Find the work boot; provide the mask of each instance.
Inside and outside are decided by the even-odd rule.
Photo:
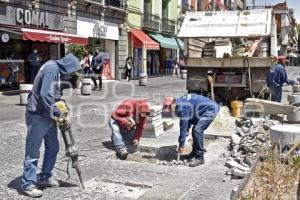
[[[40,179],[37,184],[39,188],[55,187],[59,187],[60,186],[58,182],[52,178],[51,178],[47,180],[45,179]]]
[[[191,167],[195,167],[199,165],[201,165],[205,163],[204,159],[198,159],[196,158],[190,162],[189,166]]]
[[[32,187],[28,187],[22,191],[23,194],[32,198],[37,198],[42,197],[43,194],[42,190],[39,189],[35,186],[30,186]]]
[[[195,153],[191,152],[190,154],[186,155],[182,155],[181,158],[183,160],[188,160],[188,161],[193,159],[195,157]]]
[[[121,159],[122,160],[126,160],[128,155],[128,153],[126,149],[121,149],[123,150],[117,151],[117,157]]]

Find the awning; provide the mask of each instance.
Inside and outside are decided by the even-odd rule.
[[[159,50],[159,48],[160,48],[158,43],[154,41],[147,35],[142,31],[140,30],[136,30],[136,29],[131,31],[132,35],[133,46],[137,48],[143,48],[151,50]]]
[[[64,43],[73,44],[86,45],[88,42],[88,37],[71,34],[62,32],[50,31],[43,30],[33,29],[22,28],[21,31],[23,40],[28,40],[44,42],[57,43]]]
[[[181,49],[185,48],[184,47],[184,43],[179,39],[177,39],[178,43],[177,43],[175,38],[173,37],[167,37],[160,34],[150,34],[150,36],[158,42],[160,43],[161,47],[165,48],[174,49],[179,49],[178,42],[179,44]]]

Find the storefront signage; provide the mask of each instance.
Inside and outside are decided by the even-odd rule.
[[[9,35],[7,33],[3,33],[1,37],[2,42],[7,43],[9,40]]]
[[[70,39],[68,38],[70,37],[64,36],[50,35],[47,37],[50,41],[57,43],[68,43]]]
[[[16,20],[18,24],[26,25],[31,26],[41,27],[46,28],[44,27],[49,27],[49,14],[45,12],[43,12],[32,10],[25,10],[21,8],[17,8],[16,13]]]
[[[101,23],[102,22],[97,21],[94,26],[93,31],[93,36],[97,38],[105,38],[108,30],[108,26],[106,26],[103,22]]]
[[[77,35],[80,35],[95,38],[99,38],[113,40],[119,40],[119,31],[118,24],[113,23],[105,21],[101,21],[87,18],[79,17],[77,17]]]

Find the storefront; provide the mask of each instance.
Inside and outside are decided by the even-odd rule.
[[[134,62],[133,76],[134,78],[138,78],[139,74],[146,73],[148,74],[147,65],[149,56],[148,58],[147,56],[148,56],[150,51],[158,51],[160,48],[158,43],[154,41],[146,34],[143,31],[135,29],[131,31],[131,43]]]
[[[160,44],[160,48],[161,47],[159,52],[149,52],[153,54],[151,55],[150,53],[149,60],[148,71],[149,71],[151,75],[151,72],[157,73],[157,68],[155,63],[157,63],[157,57],[161,58],[160,59],[159,72],[159,74],[165,74],[169,75],[172,74],[174,64],[177,60],[178,54],[179,49],[183,49],[184,47],[184,43],[180,40],[173,37],[165,36],[160,34],[150,33],[149,35],[156,41]]]
[[[76,35],[63,32],[64,28],[64,17],[61,15],[21,8],[13,7],[7,5],[6,8],[10,10],[10,14],[8,11],[6,16],[1,15],[0,33],[1,38],[0,43],[1,46],[0,51],[0,79],[2,84],[10,84],[11,82],[24,83],[28,82],[31,77],[30,66],[27,60],[29,54],[36,48],[39,59],[40,66],[48,60],[51,59],[57,59],[65,55],[65,43],[74,44],[85,45],[88,41],[87,37],[83,37]]]
[[[92,53],[97,48],[106,55],[105,63],[103,73],[103,79],[116,79],[116,66],[117,48],[119,37],[119,30],[118,25],[110,22],[91,19],[90,18],[78,17],[77,20],[77,34],[85,36],[89,38],[87,47]]]

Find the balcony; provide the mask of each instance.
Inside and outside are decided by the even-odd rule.
[[[121,9],[126,9],[126,0],[105,0],[105,5],[108,6],[109,6]]]
[[[173,34],[175,34],[175,26],[176,22],[174,20],[166,19],[168,18],[163,18],[162,21],[162,32]]]
[[[143,28],[151,31],[159,31],[160,29],[160,17],[158,15],[154,15],[149,13],[144,13],[143,24]]]

